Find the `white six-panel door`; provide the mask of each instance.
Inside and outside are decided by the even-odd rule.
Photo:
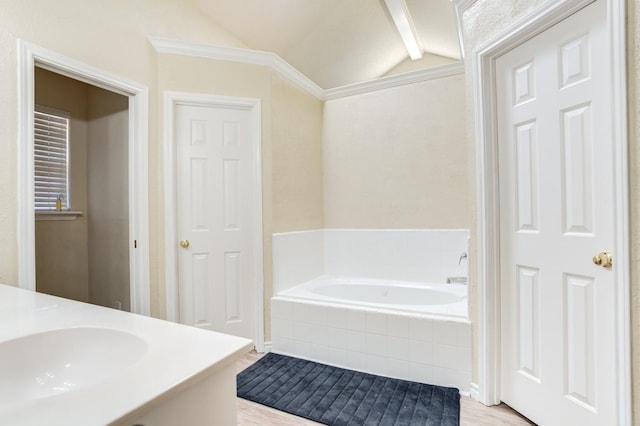
[[[253,298],[251,282],[254,278],[252,251],[252,215],[250,199],[251,195],[256,151],[252,145],[251,112],[243,109],[196,105],[177,105],[175,111],[175,126],[177,169],[177,234],[180,246],[178,250],[178,276],[179,322],[247,338],[254,338]]]
[[[613,151],[610,117],[611,100],[607,89],[611,74],[606,19],[606,2],[600,0],[499,58],[496,63],[498,114],[500,205],[501,286],[501,399],[540,425],[616,425],[615,333],[614,286],[612,269],[594,265],[593,256],[614,246]]]

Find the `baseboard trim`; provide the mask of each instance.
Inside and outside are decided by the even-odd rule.
[[[478,401],[480,401],[479,392],[479,387],[477,383],[472,382],[470,385],[470,397],[475,400]]]

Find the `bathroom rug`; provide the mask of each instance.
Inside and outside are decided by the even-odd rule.
[[[460,400],[459,390],[455,388],[431,385],[384,377],[345,369],[273,353],[269,353],[237,375],[237,393],[239,397],[327,425],[389,426],[394,425],[459,426]]]

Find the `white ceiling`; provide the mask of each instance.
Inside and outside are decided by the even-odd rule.
[[[423,60],[408,65],[408,53],[383,0],[195,0],[196,5],[215,22],[228,31],[253,50],[274,52],[324,89],[333,88],[377,78],[385,75],[399,65],[399,70],[415,69],[460,58],[455,18],[451,0],[405,0],[415,26],[422,49],[426,54]]]

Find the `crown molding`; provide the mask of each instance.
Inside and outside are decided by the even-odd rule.
[[[285,61],[275,53],[239,48],[214,46],[172,39],[150,36],[146,36],[153,47],[158,53],[188,56],[266,66],[271,68],[298,86],[319,99],[323,100],[324,90],[292,66]]]
[[[299,71],[274,53],[233,47],[221,47],[152,36],[146,36],[157,53],[197,57],[256,65],[269,67],[284,77],[320,100],[328,100],[370,92],[464,73],[464,67],[461,61],[431,68],[409,72],[325,90],[320,87]]]
[[[464,64],[460,61],[449,64],[385,77],[326,90],[324,92],[324,99],[328,100],[371,92],[415,83],[464,73]]]

